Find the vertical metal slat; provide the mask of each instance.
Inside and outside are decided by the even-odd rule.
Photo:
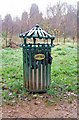
[[[31,50],[31,46],[29,49],[29,89],[32,90],[32,71],[31,67],[32,63],[32,60],[31,53],[32,55]]]
[[[36,90],[36,59],[34,59],[34,90]],[[34,46],[34,56],[36,53],[36,46]]]
[[[45,89],[45,78],[46,78],[46,74],[45,74],[45,60],[46,58],[43,60],[43,65],[42,65],[42,73],[43,73],[43,89]],[[43,53],[45,55],[45,46],[43,46]],[[46,56],[45,56],[46,57]]]
[[[39,90],[38,88],[39,88],[38,76],[38,67],[36,70],[36,89]]]
[[[42,63],[41,66],[41,91],[43,88],[43,74],[42,70],[43,68]]]
[[[24,83],[24,87],[26,87],[26,52],[24,47],[23,50],[23,71]]]

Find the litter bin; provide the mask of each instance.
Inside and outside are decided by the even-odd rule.
[[[55,38],[56,37],[52,36],[41,28],[39,25],[37,25],[30,30],[24,33],[21,33],[19,36],[19,37],[24,39],[24,43],[22,44],[23,52],[23,69],[24,81],[24,85],[26,89],[30,92],[46,92],[49,87],[51,80],[51,65],[52,61],[51,52],[51,47],[54,47],[53,41]]]

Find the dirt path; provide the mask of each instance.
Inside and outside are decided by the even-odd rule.
[[[45,100],[49,98],[44,98],[43,100],[42,96],[39,98],[35,98],[30,100],[29,98],[29,100],[27,99],[23,101],[19,101],[17,104],[13,105],[8,105],[4,104],[2,107],[2,114],[3,118],[77,118],[77,101],[75,100],[72,101],[72,103],[68,103],[68,101],[64,100],[66,101],[63,101],[55,103],[50,104],[50,101],[49,103]]]

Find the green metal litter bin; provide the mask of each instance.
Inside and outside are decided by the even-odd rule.
[[[24,81],[24,85],[26,89],[30,92],[46,92],[46,91],[48,88],[50,84],[51,80],[51,65],[52,61],[51,52],[51,47],[54,47],[53,41],[55,38],[56,37],[52,36],[45,31],[41,28],[39,27],[41,26],[37,25],[30,30],[24,33],[21,33],[19,37],[24,39],[24,44],[22,44],[23,50],[23,69]],[[27,42],[27,39],[33,39],[33,42],[31,43]],[[50,44],[48,40],[50,39]],[[45,42],[46,41],[48,42]]]

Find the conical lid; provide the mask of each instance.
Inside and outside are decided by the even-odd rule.
[[[19,36],[19,37],[24,38],[33,38],[46,39],[53,39],[54,41],[55,38],[56,37],[51,35],[45,31],[37,24],[35,24],[37,25],[30,30],[24,33],[21,33]]]

